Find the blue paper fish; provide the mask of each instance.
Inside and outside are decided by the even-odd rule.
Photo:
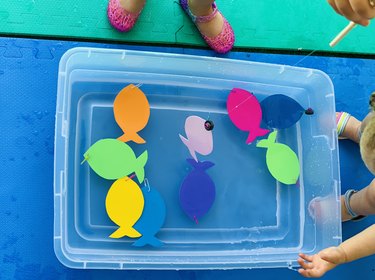
[[[183,210],[187,215],[190,218],[198,224],[198,219],[207,213],[211,207],[215,199],[216,193],[215,189],[215,185],[211,178],[205,171],[214,165],[214,163],[207,161],[201,162],[197,162],[192,159],[187,159],[187,162],[195,168],[188,175],[184,180],[181,186],[180,191],[180,204]]]
[[[293,126],[301,117],[304,113],[311,116],[314,112],[311,108],[305,110],[298,102],[291,98],[285,95],[280,94],[276,94],[270,96],[266,98],[260,103],[262,110],[262,119],[266,125],[270,128],[279,129],[284,129]]]
[[[134,226],[134,228],[142,235],[137,241],[133,243],[133,246],[141,247],[147,245],[151,245],[155,247],[159,247],[163,245],[161,241],[154,236],[160,229],[163,225],[165,220],[166,214],[166,207],[165,202],[161,195],[155,188],[143,187],[142,191],[144,198],[144,207],[142,215]]]

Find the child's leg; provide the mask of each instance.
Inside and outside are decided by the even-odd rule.
[[[356,215],[362,215],[366,216],[375,214],[375,178],[367,187],[351,195],[349,203],[352,210]],[[341,197],[342,220],[345,221],[349,220],[353,218],[348,212],[345,206],[344,196]]]

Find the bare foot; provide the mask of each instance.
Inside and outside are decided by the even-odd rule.
[[[126,10],[127,12],[132,13],[137,13],[141,12],[142,9],[146,1],[147,0],[120,0],[120,6]]]
[[[197,23],[197,25],[200,31],[206,36],[212,38],[216,37],[221,32],[223,28],[224,22],[222,15],[218,12],[216,15],[211,21],[203,23]],[[196,16],[205,16],[209,15],[213,12],[212,5],[203,5],[201,4],[201,0],[189,0],[188,3],[190,9],[192,13]]]

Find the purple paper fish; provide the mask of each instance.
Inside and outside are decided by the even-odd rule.
[[[205,171],[214,165],[214,163],[207,161],[201,162],[197,162],[192,159],[187,159],[187,162],[195,168],[188,175],[184,180],[181,186],[180,191],[180,204],[183,210],[189,218],[198,223],[198,219],[207,213],[211,207],[215,199],[216,193],[215,189],[215,185],[211,178]]]
[[[196,153],[203,155],[207,155],[211,153],[213,149],[213,137],[212,132],[213,124],[209,123],[204,119],[200,117],[196,116],[189,116],[185,122],[185,130],[187,138],[180,135],[179,136],[182,141],[186,146],[188,148],[191,155],[196,161],[198,161]]]
[[[228,96],[227,103],[227,109],[229,117],[233,123],[236,127],[243,131],[248,131],[249,133],[246,143],[249,144],[253,142],[258,136],[262,136],[268,134],[269,130],[260,128],[260,124],[262,119],[262,112],[261,107],[256,97],[251,93],[245,90],[238,88],[234,88]]]

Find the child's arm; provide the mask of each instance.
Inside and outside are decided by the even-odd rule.
[[[362,123],[357,119],[353,116],[348,115],[350,116],[349,117],[343,129],[343,130],[339,136],[350,139],[351,140],[357,143],[359,143],[360,139],[359,138],[359,131],[361,128]]]
[[[361,258],[375,254],[375,225],[372,225],[363,231],[342,243],[339,247],[342,248],[346,255],[346,262],[350,262]]]
[[[364,130],[369,121],[371,120],[375,113],[375,112],[372,111],[366,115],[362,122],[357,119],[353,116],[350,116],[343,129],[343,130],[339,136],[340,137],[347,138],[357,143],[361,142],[359,137],[360,135]],[[336,113],[336,117],[337,115],[339,113]]]
[[[301,266],[299,273],[305,277],[316,278],[323,276],[328,271],[336,267],[337,265],[349,262],[371,255],[375,254],[375,225],[373,225],[351,238],[345,241],[337,247],[327,248],[312,256],[301,254],[298,262]]]

